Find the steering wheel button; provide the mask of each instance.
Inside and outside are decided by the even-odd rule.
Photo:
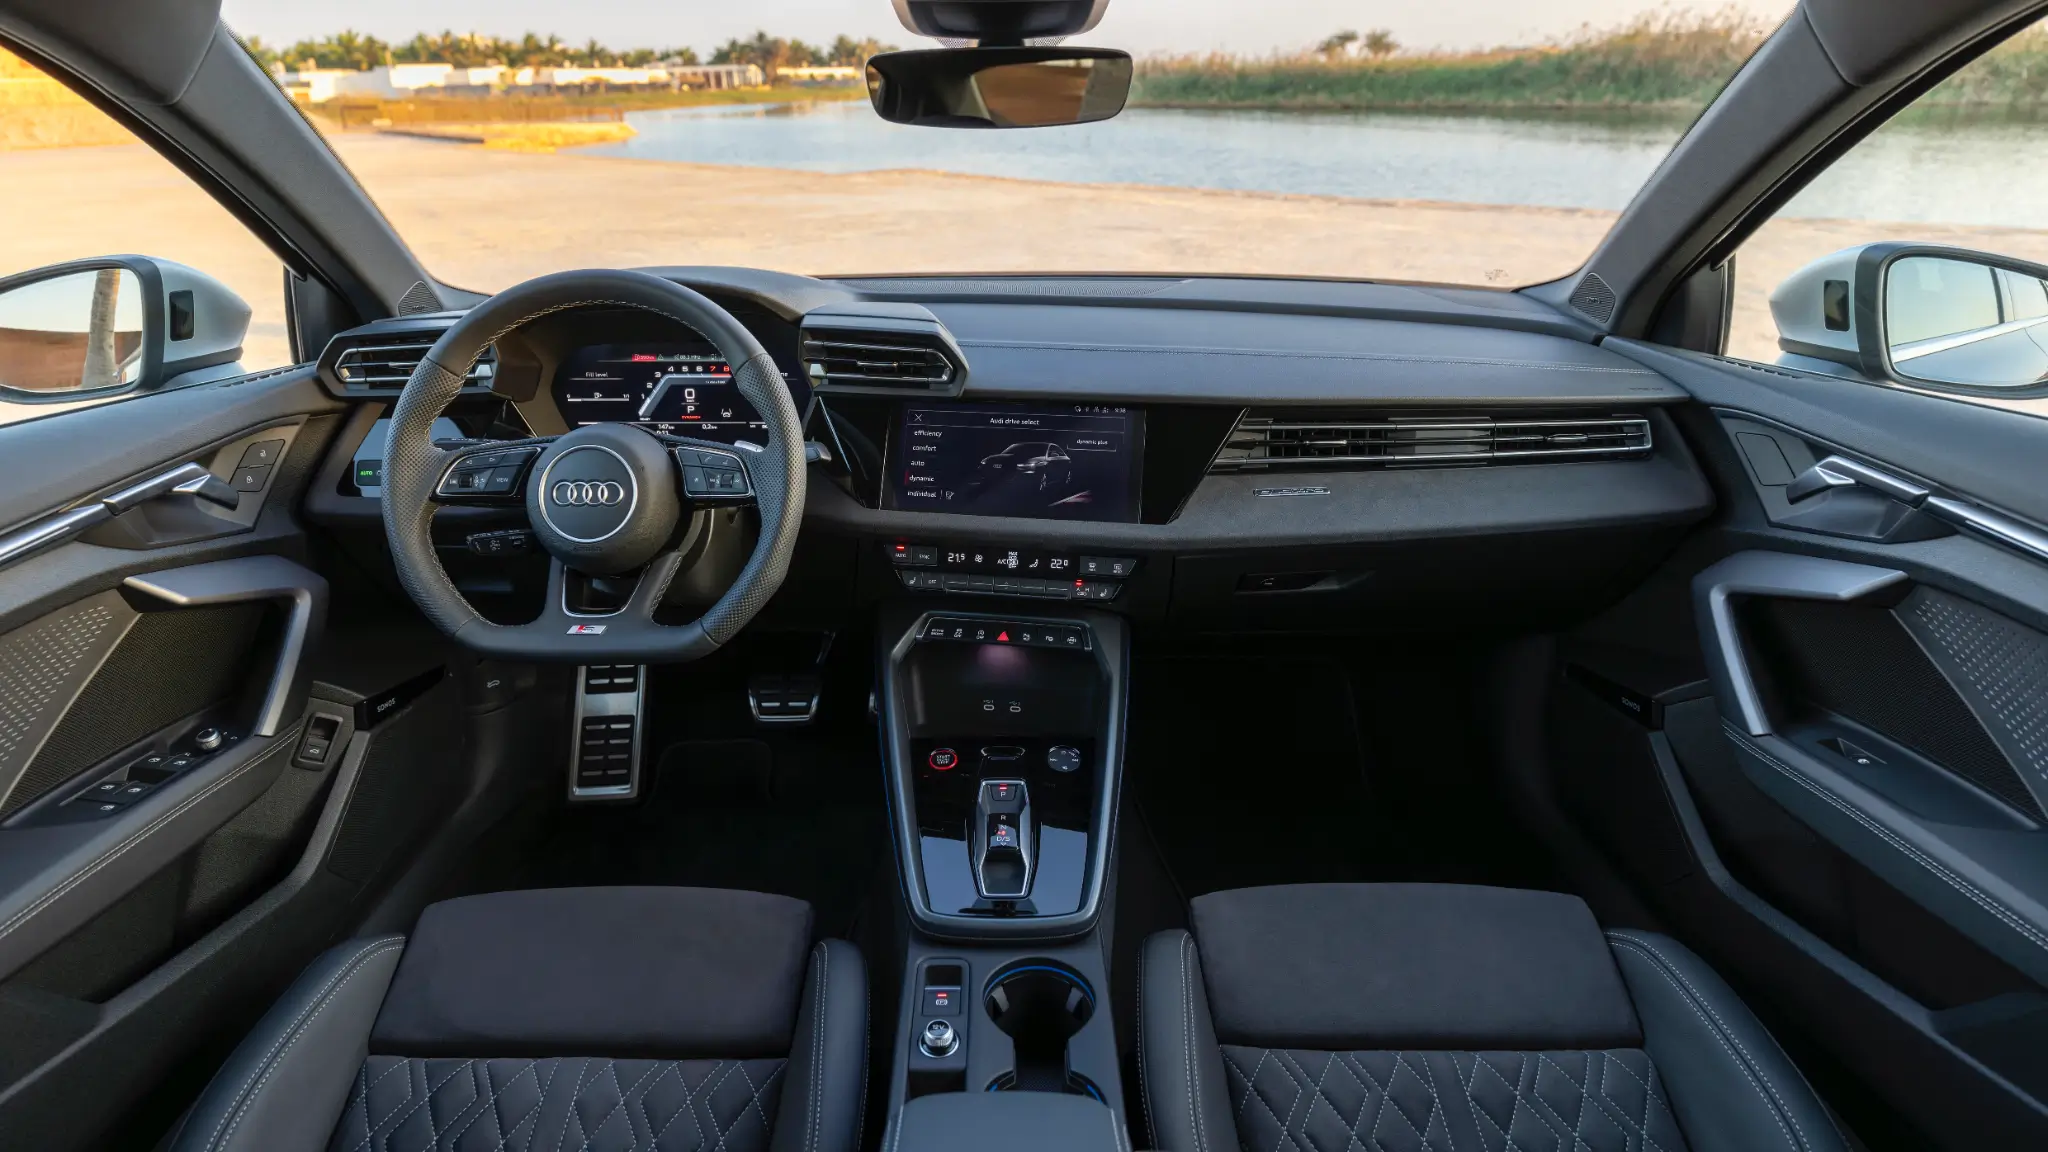
[[[711,490],[709,475],[701,466],[686,466],[684,472],[686,493],[696,495],[710,494]]]

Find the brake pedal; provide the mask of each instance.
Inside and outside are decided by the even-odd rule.
[[[571,802],[622,801],[636,798],[640,788],[645,667],[634,665],[581,666],[578,670],[568,797]]]
[[[821,678],[813,673],[794,674],[757,674],[748,680],[748,700],[750,712],[757,723],[798,725],[809,724],[817,717],[821,693]]]

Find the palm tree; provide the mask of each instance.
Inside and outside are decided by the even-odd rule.
[[[85,353],[79,386],[87,390],[109,387],[120,383],[121,367],[117,343],[116,316],[122,269],[102,269],[96,273],[90,302]]]

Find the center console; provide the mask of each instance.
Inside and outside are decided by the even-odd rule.
[[[1014,611],[979,613],[897,606],[885,613],[880,699],[893,819],[911,919],[921,931],[944,940],[1056,939],[1088,932],[1099,915],[1115,822],[1123,740],[1127,637],[1121,618],[1085,609],[1043,614]]]
[[[907,600],[886,605],[881,616],[879,708],[887,766],[887,787],[905,901],[913,928],[908,947],[891,1105],[901,1124],[948,1114],[971,1130],[987,1123],[1041,1123],[1078,1108],[1106,1139],[1121,1129],[1123,1105],[1111,1011],[1104,913],[1108,905],[1122,765],[1129,639],[1123,619],[1092,608],[1005,603],[985,612]],[[1033,1092],[1033,1106],[1008,1109],[990,1101],[1008,1092]]]

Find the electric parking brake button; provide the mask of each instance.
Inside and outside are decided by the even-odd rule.
[[[956,987],[928,987],[924,989],[922,1008],[922,1015],[937,1017],[951,1017],[960,1015],[960,990]]]

